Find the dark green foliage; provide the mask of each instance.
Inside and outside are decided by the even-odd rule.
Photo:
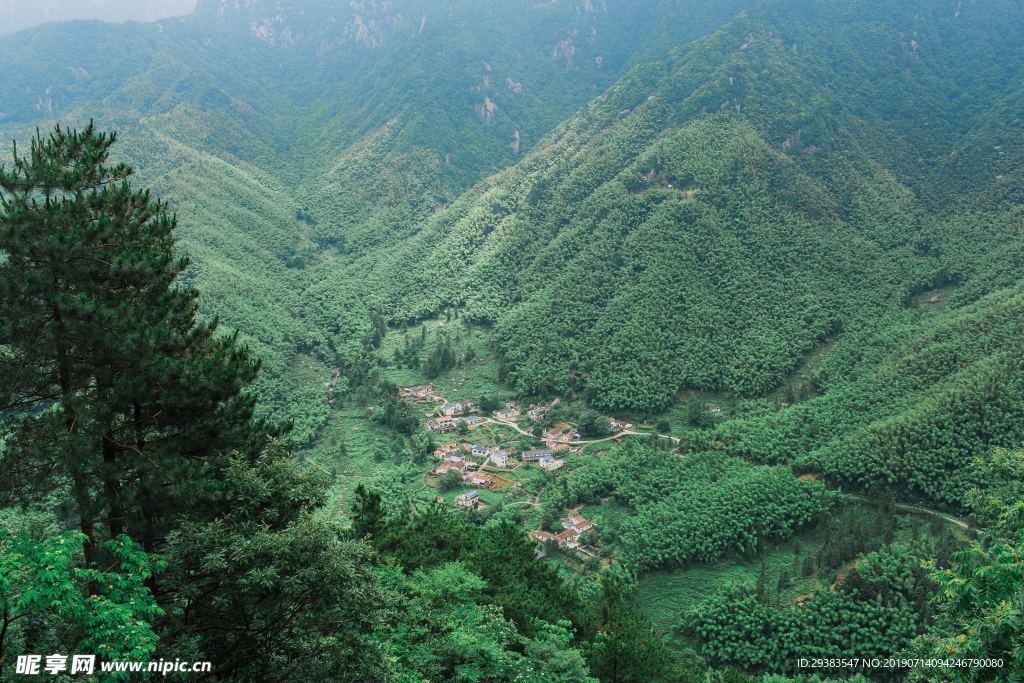
[[[1012,607],[1020,580],[1020,554],[1000,515],[995,527],[984,534],[981,542],[951,553],[943,539],[891,543],[857,556],[852,564],[844,557],[832,557],[836,579],[792,600],[787,583],[788,571],[781,569],[775,593],[766,587],[772,577],[762,574],[756,585],[733,587],[690,613],[683,628],[684,635],[695,637],[701,652],[714,664],[737,663],[750,672],[796,673],[795,657],[885,657],[887,651],[906,653],[910,656],[946,658],[957,656],[1004,658],[1005,667],[967,669],[943,674],[955,680],[998,680],[1014,667],[1020,624]],[[998,450],[993,457],[978,463],[987,480],[1011,483],[994,483],[990,500],[1001,500],[1001,494],[1019,487],[1019,455]],[[885,679],[921,681],[930,679],[928,670],[888,671]],[[979,489],[972,494],[980,499],[990,496],[988,489]],[[868,676],[877,677],[879,672],[864,671]],[[847,523],[855,523],[856,518],[849,515]],[[1000,471],[1002,478],[988,477]]]
[[[587,410],[582,413],[579,419],[578,429],[581,435],[591,438],[601,438],[609,435],[611,431],[608,420],[595,411],[591,410]]]
[[[600,408],[646,411],[672,404],[681,389],[725,390],[750,396],[773,390],[821,341],[900,315],[911,298],[938,286],[959,285],[959,304],[1013,281],[1021,250],[1014,209],[997,203],[979,206],[976,213],[934,214],[956,197],[956,182],[923,171],[930,164],[907,161],[924,158],[943,165],[979,116],[1007,135],[1013,120],[985,117],[986,108],[1013,91],[1021,54],[1007,49],[1024,19],[1018,7],[978,7],[960,17],[923,1],[901,6],[866,0],[847,7],[791,7],[787,1],[769,2],[655,64],[636,69],[548,138],[531,157],[467,194],[396,245],[387,262],[360,260],[356,272],[370,281],[366,296],[383,298],[396,320],[418,319],[458,307],[477,320],[494,322],[504,377],[526,394],[570,393],[581,390]],[[1004,53],[979,78],[963,65],[993,56],[990,35],[1001,35]],[[929,37],[926,57],[902,38],[910,25]],[[810,381],[791,387],[790,400],[811,395],[816,385]],[[945,96],[961,92],[966,108]],[[878,87],[891,96],[879,106]]]
[[[758,580],[757,587],[732,587],[688,615],[686,630],[698,638],[700,651],[714,664],[737,664],[749,672],[799,673],[798,658],[883,658],[906,650],[913,637],[924,631],[931,619],[927,599],[934,587],[921,563],[929,550],[905,545],[893,545],[861,557],[854,568],[836,588],[819,590],[803,597],[796,604],[778,604],[776,597],[788,588],[784,569],[778,580],[780,590],[772,594],[766,578]],[[819,671],[824,674],[849,674],[844,667]],[[865,669],[865,674],[878,675]]]
[[[36,622],[48,617],[66,621],[69,627],[58,636],[48,630],[18,634],[28,651],[73,651],[79,642],[101,657],[111,654],[142,660],[158,654],[216,661],[216,676],[230,680],[293,680],[298,670],[358,678],[378,678],[385,661],[368,634],[378,619],[380,598],[364,544],[345,540],[337,524],[313,516],[325,503],[323,482],[298,470],[285,447],[267,447],[276,430],[253,418],[254,398],[246,391],[258,367],[234,336],[217,335],[216,325],[197,322],[196,290],[175,283],[186,264],[173,251],[174,221],[163,204],[129,184],[130,168],[106,163],[113,136],[99,134],[90,126],[81,132],[58,129],[48,138],[34,138],[29,156],[0,171],[0,388],[0,405],[7,415],[2,457],[5,504],[30,505],[79,527],[79,532],[31,541],[37,551],[25,556],[25,539],[4,537],[0,589],[4,612],[0,642],[12,636],[7,619],[12,606]],[[57,495],[13,500],[15,480],[32,492],[53,487]]]
[[[862,506],[844,506],[823,523],[825,541],[818,551],[816,559],[818,565],[824,567],[839,567],[866,552],[876,549],[886,541],[886,536],[891,536],[896,522],[895,517],[890,513]]]
[[[666,648],[649,624],[635,613],[630,602],[635,586],[629,577],[614,566],[601,572],[589,598],[593,609],[593,627],[598,632],[589,647],[588,658],[592,672],[603,681],[610,683],[625,683],[635,681],[658,683],[680,680],[682,673],[680,663]]]
[[[184,279],[203,288],[203,313],[238,331],[263,363],[263,372],[254,380],[262,414],[295,425],[290,435],[300,446],[314,441],[333,417],[322,382],[338,367],[347,379],[374,335],[369,311],[392,312],[372,303],[397,283],[381,288],[354,259],[381,260],[397,242],[418,232],[418,225],[485,176],[518,160],[558,123],[635,64],[706,31],[751,2],[728,0],[710,6],[695,0],[648,0],[576,11],[575,5],[518,0],[502,4],[460,0],[449,7],[426,0],[403,0],[368,9],[322,1],[260,2],[237,6],[203,2],[194,16],[152,24],[51,24],[0,39],[0,135],[26,141],[33,126],[94,116],[123,131],[121,155],[142,169],[142,180],[174,202],[182,217],[181,249],[192,258]],[[498,106],[491,121],[476,112],[488,100]],[[277,27],[265,35],[258,26]],[[510,148],[515,135],[522,149]],[[402,268],[422,267],[410,260]]]
[[[604,681],[673,680],[678,663],[649,624],[635,613],[630,601],[632,581],[619,570],[607,570],[597,582],[583,581],[578,588],[571,587],[552,565],[536,560],[535,547],[518,525],[493,518],[481,527],[472,526],[463,515],[435,506],[416,511],[392,507],[385,516],[380,515],[380,495],[364,492],[353,511],[355,525],[361,534],[366,529],[371,542],[385,558],[392,558],[409,572],[439,576],[455,570],[450,563],[459,562],[458,572],[470,572],[469,578],[450,590],[460,590],[462,596],[449,598],[456,604],[498,609],[518,633],[534,640],[551,638],[553,626],[558,630],[572,627],[577,632],[575,641],[586,655],[592,673]],[[397,635],[398,648],[405,647],[407,635]]]
[[[483,598],[487,583],[456,561],[414,572],[407,578],[394,571],[385,574],[400,594],[397,604],[399,617],[393,627],[393,657],[398,680],[493,681],[560,681],[564,683],[593,683],[581,654],[575,649],[569,623],[539,624],[538,633],[532,638],[521,635],[513,624],[503,617],[500,610],[489,604]]]
[[[954,670],[949,676],[953,681],[1011,680],[1024,669],[1024,618],[1021,608],[1024,593],[1024,451],[999,449],[972,465],[979,481],[984,483],[970,492],[969,499],[972,510],[984,527],[981,537],[967,548],[955,553],[948,567],[929,563],[933,578],[940,586],[933,599],[939,611],[937,631],[917,644],[917,651],[925,656],[1003,659],[1003,668]]]
[[[714,432],[689,438],[683,446],[695,448],[711,447],[759,462],[794,462],[807,470],[822,472],[835,481],[870,491],[878,486],[959,506],[974,482],[967,466],[994,445],[1009,446],[1024,438],[1021,352],[1017,341],[1024,332],[1024,295],[1018,287],[1005,289],[946,315],[882,321],[840,341],[829,356],[827,388],[825,394],[782,411],[730,421]]]
[[[450,341],[446,336],[442,336],[438,341],[436,346],[433,351],[429,354],[424,364],[423,371],[425,377],[429,379],[433,379],[443,372],[456,366],[457,358]]]
[[[496,375],[523,395],[585,398],[597,409],[648,416],[688,396],[679,454],[668,439],[580,460],[563,488],[544,488],[542,522],[552,527],[567,506],[608,497],[633,516],[599,532],[610,553],[637,569],[681,566],[758,552],[818,519],[830,538],[799,566],[717,600],[690,623],[710,660],[755,672],[790,671],[796,655],[896,655],[929,626],[931,579],[939,582],[939,625],[918,640],[922,653],[996,654],[1020,665],[1018,486],[1007,485],[983,500],[973,488],[987,480],[1014,481],[1019,469],[1001,453],[977,470],[972,460],[1024,439],[1021,262],[1021,7],[1007,0],[950,5],[920,0],[578,3],[303,3],[202,3],[196,17],[158,27],[46,27],[0,43],[2,117],[13,135],[40,117],[82,110],[123,121],[133,142],[124,150],[183,211],[189,269],[171,251],[173,221],[160,204],[120,182],[128,169],[104,164],[106,140],[59,134],[0,184],[0,383],[2,504],[28,500],[82,531],[82,557],[58,566],[68,624],[118,628],[117,617],[139,617],[137,656],[183,649],[218,661],[217,678],[501,680],[527,670],[539,680],[585,681],[590,671],[609,681],[703,679],[703,662],[682,671],[630,604],[629,580],[605,572],[599,585],[571,588],[499,508],[488,522],[432,507],[390,509],[363,488],[349,538],[334,523],[321,482],[296,468],[254,415],[253,381],[266,414],[295,418],[294,442],[313,444],[345,400],[376,406],[373,421],[402,435],[374,446],[377,461],[423,462],[433,447],[416,412],[379,379],[390,363],[441,379],[485,350],[498,352]],[[987,532],[948,565],[946,549],[894,544],[894,495],[969,507]],[[493,329],[492,346],[465,344],[450,326],[435,338],[413,334],[380,361],[389,327],[441,316]],[[861,490],[880,502],[878,515],[831,514],[825,483]],[[124,587],[103,614],[80,609],[83,577]],[[0,539],[42,567],[59,535]],[[0,598],[25,593],[26,575],[18,562],[0,563]],[[798,573],[837,585],[812,590],[799,606],[782,598]],[[204,284],[203,310],[242,332],[237,339],[198,322],[194,281]],[[570,416],[589,437],[606,434],[606,420],[591,410]],[[251,343],[269,370],[262,380],[239,340]],[[562,126],[556,122],[650,56]],[[716,418],[705,401],[719,393],[730,409]],[[58,643],[57,630],[40,628],[36,644]],[[33,628],[55,610],[37,600]],[[706,680],[745,680],[732,671]],[[919,561],[934,556],[930,578]]]
[[[384,597],[369,566],[371,555],[368,546],[346,539],[343,530],[333,521],[321,519],[315,514],[324,504],[324,483],[311,473],[299,472],[284,449],[271,448],[255,462],[233,457],[224,474],[224,499],[231,502],[231,510],[209,521],[185,523],[169,537],[168,556],[172,558],[164,579],[176,596],[170,634],[185,639],[192,631],[202,635],[198,652],[215,663],[215,674],[234,679],[290,681],[305,675],[345,680],[374,679],[383,675],[387,665],[371,635],[381,622]]]
[[[196,291],[174,284],[187,263],[173,253],[174,220],[164,204],[129,185],[130,167],[106,163],[114,136],[98,133],[90,126],[81,132],[58,129],[48,138],[34,138],[28,158],[16,158],[10,169],[0,167],[0,245],[6,257],[0,269],[0,344],[6,351],[0,359],[0,409],[14,413],[17,429],[4,448],[4,476],[38,481],[36,472],[70,481],[87,559],[96,560],[96,549],[107,539],[127,533],[151,553],[179,517],[208,513],[216,507],[216,485],[206,486],[203,475],[227,449],[255,453],[272,430],[253,419],[254,398],[244,390],[259,367],[234,337],[217,334],[216,325],[197,322]]]
[[[452,491],[462,486],[463,483],[461,474],[455,470],[449,470],[438,480],[437,485],[438,490],[442,492]]]
[[[567,493],[552,492],[554,499],[545,500],[546,507],[563,496],[562,504],[571,505],[612,495],[629,505],[635,514],[621,524],[620,533],[624,558],[630,565],[643,570],[713,561],[729,553],[754,554],[764,543],[785,540],[829,507],[822,485],[796,478],[785,468],[754,467],[738,459],[709,454],[690,455],[684,458],[643,446],[623,446],[571,473]]]
[[[714,664],[737,663],[748,671],[763,672],[797,673],[797,661],[799,657],[818,658],[867,657],[887,657],[907,646],[918,630],[914,612],[904,604],[893,606],[863,599],[853,591],[820,591],[799,605],[776,608],[766,604],[748,589],[736,589],[720,596],[703,607],[700,614],[691,615],[693,631],[701,637],[701,652]],[[839,674],[847,671],[838,669],[821,672]]]
[[[552,567],[535,561],[533,548],[522,529],[507,522],[493,521],[480,528],[473,526],[461,515],[435,505],[416,512],[400,509],[392,510],[384,520],[372,514],[380,494],[370,494],[354,512],[357,528],[366,531],[372,545],[382,554],[395,557],[409,570],[435,567],[448,562],[459,561],[488,582],[488,592],[525,633],[532,632],[531,619],[542,619],[554,622],[577,609],[574,596]],[[367,521],[368,512],[376,521],[372,528]]]
[[[484,396],[479,399],[478,404],[480,411],[485,414],[489,414],[503,407],[501,403],[497,398],[486,396]]]
[[[379,408],[375,409],[371,417],[373,421],[386,426],[401,434],[414,435],[419,427],[423,417],[408,402],[399,399],[393,395],[385,393],[382,398],[383,405]]]
[[[380,496],[368,490],[363,485],[359,485],[355,492],[355,502],[353,506],[353,516],[352,527],[353,533],[356,538],[362,539],[382,528],[384,521],[383,516],[385,511]]]

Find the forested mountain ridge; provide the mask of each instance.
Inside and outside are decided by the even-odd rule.
[[[33,122],[48,114],[67,115],[86,102],[94,112],[99,98],[116,114],[158,115],[186,102],[226,113],[251,126],[250,135],[270,141],[278,167],[290,166],[283,152],[301,150],[298,167],[319,172],[317,164],[394,117],[411,116],[405,146],[426,147],[449,159],[450,173],[461,175],[455,189],[504,164],[497,153],[512,157],[513,132],[520,129],[522,149],[529,149],[543,133],[641,58],[657,55],[688,34],[694,37],[737,12],[743,3],[723,3],[712,10],[676,0],[649,0],[626,9],[621,3],[493,3],[457,2],[447,5],[405,0],[396,3],[202,2],[191,16],[147,24],[112,25],[95,22],[45,26],[0,43],[0,55],[14,67],[1,82],[5,122]],[[240,139],[208,141],[212,150],[250,161],[268,161]],[[57,60],[52,53],[54,43],[62,44]],[[470,140],[454,136],[453,126]]]
[[[36,122],[92,118],[123,130],[121,155],[140,169],[140,179],[180,203],[182,248],[194,258],[187,275],[203,287],[205,311],[242,332],[265,363],[259,391],[271,415],[297,420],[296,437],[303,441],[314,433],[326,407],[325,376],[312,373],[295,352],[337,347],[322,354],[331,366],[344,365],[357,355],[370,320],[359,302],[322,326],[325,313],[303,311],[323,277],[312,265],[333,271],[337,254],[391,241],[390,233],[405,234],[479,178],[517,161],[551,128],[638,60],[713,29],[749,2],[702,3],[679,0],[651,0],[640,3],[433,3],[410,0],[396,3],[200,3],[195,14],[151,24],[108,25],[94,22],[43,26],[0,41],[0,60],[11,66],[0,75],[0,123],[6,135],[24,139]],[[354,23],[384,22],[389,40],[368,42],[345,28]],[[223,190],[233,198],[230,209],[209,199]],[[331,302],[346,301],[347,293],[335,292]],[[272,39],[280,29],[289,40]]]
[[[49,25],[0,40],[0,133],[20,140],[13,159],[0,167],[0,683],[13,679],[11,653],[103,650],[100,659],[212,661],[214,680],[640,682],[777,683],[787,680],[992,680],[1024,670],[1023,636],[1024,444],[1024,172],[1021,168],[1024,8],[1018,0],[618,0],[201,0],[193,16],[154,23]],[[839,666],[842,657],[991,659],[991,667],[903,670]],[[35,125],[93,118],[98,126],[52,129],[21,145]]]
[[[337,255],[360,251],[418,230],[417,224],[487,174],[517,161],[552,127],[637,61],[713,29],[749,2],[700,3],[676,0],[650,0],[643,3],[483,3],[464,1],[444,5],[410,0],[397,3],[200,3],[194,15],[147,24],[110,25],[97,22],[46,25],[0,41],[0,61],[11,66],[0,75],[0,125],[5,136],[24,139],[35,122],[92,118],[123,130],[121,155],[139,167],[141,180],[175,200],[183,218],[179,241],[193,260],[188,276],[203,287],[205,313],[242,332],[266,366],[259,382],[262,401],[274,416],[296,419],[298,440],[311,438],[323,416],[308,405],[324,406],[323,373],[296,359],[295,352],[326,348],[325,339],[340,351],[320,354],[327,367],[352,362],[369,322],[361,302],[323,325],[324,313],[306,311],[324,271],[333,271]],[[350,30],[352,22],[383,22],[389,39],[369,42]],[[222,192],[234,199],[230,205],[213,200]],[[332,303],[346,301],[346,292],[331,293]]]
[[[95,18],[110,21],[144,21],[187,14],[195,8],[196,0],[150,0],[144,4],[130,0],[44,0],[40,2],[26,2],[22,0],[0,0],[0,36],[47,22],[67,21],[76,19]]]
[[[993,201],[973,203],[971,212],[989,211],[994,232],[954,253],[958,259],[991,247],[1017,248],[1018,225],[1000,188],[1013,186],[1020,174],[1000,143],[1015,137],[1015,117],[1005,106],[1020,90],[1021,54],[1010,47],[1024,17],[1014,3],[904,4],[891,13],[888,3],[869,1],[846,5],[814,4],[804,13],[785,1],[762,3],[712,35],[634,71],[551,135],[527,160],[484,183],[398,243],[387,259],[357,260],[351,266],[372,282],[363,294],[398,320],[423,318],[451,306],[480,321],[493,322],[514,384],[530,394],[586,389],[599,407],[649,410],[670,404],[679,389],[725,390],[753,396],[775,387],[803,353],[830,335],[867,317],[899,309],[911,294],[954,281],[977,288],[983,276],[950,261],[961,192],[980,182],[978,174],[957,170],[961,158],[990,180],[985,189]],[[351,280],[346,269],[328,274],[311,299],[320,305],[329,289]],[[1002,164],[999,174],[983,159]],[[964,65],[986,64],[979,72]]]
[[[311,439],[321,425],[326,367],[349,368],[361,358],[373,309],[395,323],[432,317],[449,308],[494,327],[506,377],[521,391],[535,394],[581,392],[599,407],[649,412],[672,404],[680,390],[724,390],[749,397],[773,389],[817,343],[873,317],[898,312],[912,293],[956,282],[955,301],[992,289],[998,276],[976,256],[1016,247],[1015,191],[1022,179],[1016,145],[1021,53],[1008,48],[1022,23],[1020,7],[1004,2],[900,4],[866,0],[841,7],[774,0],[752,6],[652,1],[628,11],[617,3],[502,5],[483,3],[430,4],[409,0],[395,4],[201,3],[194,16],[147,25],[86,25],[69,44],[66,70],[41,57],[67,27],[45,26],[0,44],[17,68],[0,80],[10,132],[41,116],[71,115],[82,106],[121,125],[127,158],[142,161],[142,179],[180,202],[183,247],[194,257],[188,276],[203,287],[206,311],[242,332],[266,364],[259,391],[272,413],[298,419],[297,439]],[[630,64],[690,38],[698,39],[633,70],[541,141],[538,136]],[[993,226],[970,241],[957,237],[960,220]],[[133,59],[90,48],[103,40],[136,52]],[[523,159],[460,196],[475,179]],[[312,368],[295,353],[311,354],[325,369]]]

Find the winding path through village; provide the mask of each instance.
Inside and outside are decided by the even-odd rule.
[[[543,439],[550,442],[571,445],[586,445],[616,441],[625,436],[641,436],[645,434],[630,430],[625,430],[605,438],[590,440],[576,440],[560,438],[554,439]],[[522,435],[532,438],[538,438],[534,434],[523,429],[515,422],[498,420],[489,417],[485,417],[482,422],[498,425],[505,426],[513,429]]]

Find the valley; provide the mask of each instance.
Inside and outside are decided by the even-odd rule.
[[[1015,680],[1021,615],[1003,612],[1021,594],[1017,510],[1024,479],[1024,184],[1020,152],[1024,11],[1019,2],[662,0],[568,2],[200,0],[193,15],[141,24],[50,24],[0,38],[0,130],[23,153],[34,130],[58,125],[118,131],[112,154],[175,215],[174,250],[189,263],[165,279],[197,296],[197,325],[220,325],[189,359],[229,359],[192,382],[231,386],[196,424],[152,427],[164,442],[207,457],[162,470],[160,501],[186,497],[181,484],[196,476],[197,505],[167,515],[165,538],[125,512],[153,558],[201,557],[168,563],[173,590],[146,652],[223,653],[225,680],[255,680],[264,650],[311,668],[283,672],[278,680],[713,681],[940,680],[923,671],[798,670],[797,657],[1001,656],[1006,670],[952,672],[950,681]],[[206,642],[206,630],[228,633],[211,605],[191,623],[191,582],[234,566],[208,593],[244,584],[264,607],[276,590],[330,581],[360,599],[323,598],[344,638],[307,626],[268,641],[271,625]],[[51,493],[28,502],[12,491],[0,498],[0,551],[15,529],[74,529],[84,508],[72,466],[39,466]],[[71,395],[51,392],[26,411],[11,398],[0,462],[9,481],[46,459],[29,438]],[[99,501],[147,481],[153,472],[126,454],[121,479],[108,475],[115,457],[88,469]],[[33,346],[1,327],[0,356]],[[255,553],[226,560],[225,539]],[[322,648],[335,658],[310,665]],[[970,579],[985,587],[962,596]]]

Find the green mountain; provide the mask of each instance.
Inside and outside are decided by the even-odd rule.
[[[1013,47],[1024,17],[1016,3],[823,3],[631,3],[430,3],[408,0],[394,3],[201,2],[192,16],[150,24],[54,24],[0,41],[0,58],[13,66],[0,81],[5,129],[14,136],[46,118],[93,118],[122,130],[123,153],[182,214],[181,246],[194,260],[188,276],[204,291],[204,311],[240,331],[265,363],[259,391],[270,415],[294,419],[299,442],[312,440],[328,419],[325,379],[363,364],[374,311],[394,325],[430,319],[449,310],[491,329],[503,379],[525,395],[581,395],[598,408],[650,415],[695,390],[755,398],[776,390],[815,348],[885,320],[903,320],[916,294],[949,286],[951,306],[968,306],[986,293],[1015,283],[1019,232],[1021,52]]]
[[[368,322],[364,306],[353,310],[342,290],[329,296],[346,313],[331,321],[332,310],[307,313],[323,279],[349,251],[362,252],[406,234],[481,178],[512,163],[536,146],[544,134],[635,63],[711,29],[747,4],[650,1],[628,6],[602,3],[437,3],[408,1],[385,3],[353,3],[201,2],[192,16],[149,24],[82,22],[48,25],[0,40],[0,62],[10,66],[0,77],[0,123],[6,136],[23,139],[34,125],[56,119],[74,123],[88,118],[121,131],[124,157],[140,169],[140,179],[173,200],[182,217],[181,246],[194,259],[191,274],[204,292],[204,312],[241,331],[265,363],[260,395],[271,414],[298,420],[298,440],[310,439],[324,416],[310,416],[309,403],[324,405],[326,392],[295,353],[317,350],[330,366],[353,360]]]
[[[40,2],[31,2],[24,0],[0,0],[0,34],[8,34],[47,22],[52,22],[87,19],[101,19],[107,21],[150,21],[166,17],[188,14],[195,8],[196,0],[150,0],[144,4],[126,0],[44,0]]]
[[[0,490],[0,592],[27,590],[34,566],[67,568],[75,610],[97,581],[61,554],[59,533],[77,527],[120,548],[125,603],[143,607],[143,655],[222,655],[226,680],[250,680],[275,659],[331,680],[511,679],[550,680],[754,681],[806,676],[795,657],[1006,656],[1000,671],[953,673],[953,680],[987,680],[1020,665],[1020,582],[1024,420],[1024,45],[1024,6],[1015,0],[384,0],[200,0],[193,15],[144,24],[52,23],[0,39],[0,134],[21,141],[54,122],[118,129],[116,152],[179,215],[178,248],[192,260],[180,275],[150,243],[131,244],[166,280],[198,287],[200,313],[235,331],[263,366],[252,387],[258,416],[293,423],[288,444],[272,444],[245,393],[253,367],[220,375],[205,364],[236,348],[230,339],[208,337],[179,359],[151,331],[179,317],[182,349],[196,321],[110,293],[104,261],[82,266],[77,316],[95,299],[146,348],[138,381],[99,387],[106,353],[132,378],[138,360],[83,314],[90,345],[77,390],[101,427],[80,440],[71,390],[42,392],[32,404],[16,386],[0,440],[0,467],[31,474],[44,502]],[[543,417],[434,432],[423,424],[442,409],[403,399],[397,388],[429,383],[446,401],[471,400],[486,414],[510,401],[551,404]],[[41,251],[59,263],[63,253],[23,225],[51,226],[54,209],[23,198],[3,215],[19,265]],[[137,398],[151,403],[163,460],[175,464],[179,440],[211,458],[179,471],[150,466]],[[12,350],[34,359],[33,324],[0,326],[9,376],[22,382]],[[1,295],[62,340],[62,320],[15,296],[23,280],[8,267]],[[492,466],[488,447],[526,451],[549,444],[564,460]],[[43,614],[14,629],[19,641],[62,642]],[[195,398],[210,385],[241,405],[244,424]],[[432,460],[457,445],[485,460],[467,472]],[[902,681],[902,673],[824,667],[813,675]],[[194,510],[182,501],[194,475],[208,500]],[[165,367],[179,424],[162,409]],[[32,277],[33,296],[49,302],[49,279]],[[151,482],[167,514],[148,515]],[[76,217],[87,208],[70,198],[62,207]],[[135,304],[153,320],[124,318]]]
[[[416,320],[455,307],[472,319],[493,325],[511,383],[528,395],[582,391],[599,407],[647,412],[667,407],[685,390],[724,391],[743,396],[758,396],[779,386],[804,355],[827,339],[903,309],[913,294],[952,283],[971,293],[1014,282],[1016,275],[984,261],[1019,246],[1012,189],[1020,177],[1012,149],[1019,129],[1011,103],[1020,95],[1022,54],[999,46],[1013,45],[1024,16],[1013,4],[977,3],[959,11],[933,3],[853,3],[841,9],[773,1],[743,14],[716,32],[632,72],[553,133],[520,164],[488,180],[390,245],[325,274],[314,303],[319,309],[332,292],[352,287],[396,320]]]

